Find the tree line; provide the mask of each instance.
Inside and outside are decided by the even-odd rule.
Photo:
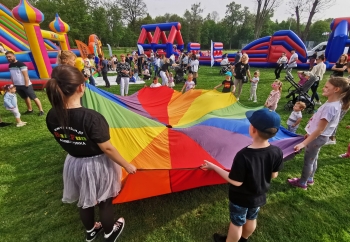
[[[166,13],[162,15],[153,17],[148,14],[146,4],[141,0],[30,0],[31,4],[43,12],[45,19],[41,25],[41,29],[48,29],[49,24],[54,18],[56,12],[60,14],[61,19],[70,25],[69,40],[71,45],[75,46],[74,39],[86,42],[90,34],[97,34],[104,45],[109,44],[114,47],[135,47],[140,33],[140,27],[144,24],[171,22],[180,22],[182,26],[181,32],[185,43],[192,42],[199,42],[203,49],[209,49],[211,40],[223,43],[225,49],[240,49],[246,44],[260,37],[271,35],[276,31],[290,29],[297,33],[303,41],[315,41],[316,44],[328,38],[322,33],[329,32],[332,19],[326,19],[313,22],[314,16],[321,13],[334,4],[336,0],[292,0],[288,1],[291,11],[287,20],[279,21],[273,21],[274,12],[278,10],[279,5],[286,2],[281,0],[256,0],[257,8],[255,12],[233,1],[226,6],[225,16],[221,16],[215,11],[204,16],[201,2],[192,4],[190,9],[186,9],[181,17],[176,14]],[[18,4],[19,0],[2,0],[3,4],[11,9]]]

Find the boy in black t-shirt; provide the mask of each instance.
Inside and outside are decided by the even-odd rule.
[[[204,169],[213,170],[230,183],[229,192],[229,202],[230,218],[231,222],[227,236],[220,235],[215,232],[214,237],[215,242],[245,242],[254,231],[256,227],[256,221],[259,210],[266,202],[266,194],[270,186],[271,179],[276,178],[283,165],[283,154],[280,148],[269,144],[268,140],[276,134],[280,126],[280,118],[277,113],[265,108],[255,111],[249,111],[245,113],[250,122],[249,133],[253,140],[252,144],[244,148],[237,153],[234,159],[230,173],[206,160],[202,167]]]
[[[220,84],[214,87],[214,89],[216,89],[222,86],[224,86],[222,91],[223,93],[227,93],[231,91],[231,87],[233,87],[232,92],[233,93],[235,92],[235,88],[236,89],[234,84],[232,80],[231,81],[232,73],[228,71],[228,72],[225,73],[225,80]]]

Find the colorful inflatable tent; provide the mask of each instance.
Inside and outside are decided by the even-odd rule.
[[[178,22],[172,22],[168,23],[155,24],[141,25],[141,32],[138,41],[138,45],[142,46],[144,50],[147,55],[152,49],[155,53],[157,50],[160,54],[164,53],[169,58],[173,54],[178,56],[179,52],[177,51],[182,51],[184,47],[183,39],[181,33],[181,24]],[[174,44],[175,40],[177,42],[177,46],[174,50]],[[165,31],[170,31],[167,38]],[[151,32],[154,32],[153,36]],[[161,42],[161,44],[158,43]]]
[[[350,26],[350,17],[346,17],[348,18],[337,18],[333,20],[330,26],[330,27],[332,31],[329,37],[326,49],[325,54],[327,61],[332,62],[334,63],[338,61],[339,57],[344,53],[344,49],[348,46],[348,55],[350,55],[350,40],[349,36]]]
[[[39,10],[35,8],[26,0],[21,0],[19,4],[11,11],[0,3],[0,41],[7,50],[15,52],[16,58],[20,61],[25,63],[28,67],[28,73],[35,88],[41,88],[50,76],[52,69],[56,64],[57,52],[59,49],[66,50],[70,50],[67,33],[70,29],[69,25],[62,21],[57,13],[55,18],[50,24],[51,31],[41,30],[39,24],[44,20],[44,16]],[[8,63],[4,55],[0,55],[0,86],[10,83],[10,74],[8,68]],[[79,57],[79,51],[73,50]]]
[[[138,170],[136,174],[131,175],[123,174],[123,187],[120,193],[115,199],[114,203],[121,203],[204,186],[225,183],[225,181],[214,172],[210,171],[205,172],[199,168],[204,159],[211,161],[223,168],[229,170],[236,152],[251,143],[248,131],[249,123],[245,116],[245,112],[250,109],[241,105],[232,94],[219,92],[214,90],[192,90],[182,95],[181,93],[167,87],[153,88],[144,88],[132,95],[127,97],[117,96],[92,86],[87,85],[83,101],[84,106],[98,111],[106,118],[110,126],[111,141],[125,159],[136,166]],[[269,141],[273,144],[279,146],[283,151],[285,159],[294,154],[293,146],[302,141],[303,137],[294,135],[281,127],[277,135]]]

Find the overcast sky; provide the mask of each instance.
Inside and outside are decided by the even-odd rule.
[[[147,5],[147,9],[151,16],[153,17],[167,13],[173,13],[178,15],[183,16],[186,9],[190,10],[192,4],[199,2],[201,2],[201,6],[204,10],[203,17],[204,17],[209,13],[216,11],[219,13],[220,19],[224,18],[226,9],[226,5],[233,1],[231,0],[143,0]],[[315,20],[320,19],[328,18],[345,17],[350,17],[350,0],[337,0],[333,7],[330,8],[322,14],[315,15]],[[283,4],[276,10],[274,15],[274,19],[278,19],[280,21],[285,20],[291,15],[288,11],[288,7],[285,3],[289,1],[285,0],[282,0]],[[249,7],[252,12],[256,12],[256,0],[235,0],[235,3],[245,6]]]

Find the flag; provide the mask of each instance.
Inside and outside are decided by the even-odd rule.
[[[110,57],[112,57],[113,56],[111,46],[108,44],[107,44],[109,52]]]
[[[84,43],[78,40],[75,40],[76,43],[79,50],[80,54],[83,59],[87,58],[87,55],[90,54],[89,47]]]
[[[211,68],[214,64],[214,55],[213,51],[214,47],[213,41],[211,39],[211,54],[210,52],[211,56]]]
[[[142,54],[144,54],[144,50],[142,46],[139,44],[137,45],[140,56]]]

